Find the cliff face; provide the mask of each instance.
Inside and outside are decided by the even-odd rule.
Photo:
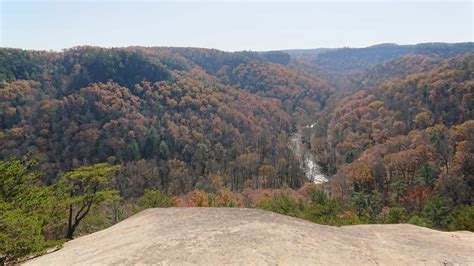
[[[243,265],[280,264],[319,264],[332,265],[336,264],[355,265],[382,264],[467,264],[474,263],[474,234],[469,232],[441,232],[406,224],[388,225],[365,225],[338,227],[325,226],[273,213],[255,209],[221,208],[168,208],[166,209],[148,209],[107,229],[70,241],[60,250],[26,262],[26,265],[121,264],[202,264],[206,265],[239,264]]]

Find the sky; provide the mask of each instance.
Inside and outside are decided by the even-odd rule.
[[[298,2],[280,1],[276,2],[268,1],[255,2],[247,0],[218,2],[202,1],[185,2],[181,1],[170,2],[145,0],[139,1],[84,0],[80,1],[56,0],[42,1],[0,0],[0,46],[40,50],[59,50],[80,45],[92,45],[106,47],[121,47],[133,45],[148,46],[177,46],[214,48],[226,51],[253,50],[258,51],[288,49],[299,49],[329,47],[364,47],[381,43],[414,44],[424,42],[466,42],[474,40],[473,26],[474,0],[468,1],[333,1],[329,2],[315,1]]]

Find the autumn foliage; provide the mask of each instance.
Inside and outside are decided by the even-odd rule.
[[[429,44],[410,46],[385,45],[356,49],[349,48],[299,52],[224,52],[213,49],[158,47],[105,48],[84,46],[57,52],[32,51],[0,48],[0,166],[9,171],[0,172],[4,186],[0,201],[1,217],[0,226],[22,235],[26,249],[16,250],[14,235],[4,235],[0,240],[8,244],[8,256],[0,259],[11,260],[28,253],[40,252],[51,245],[66,228],[64,206],[70,206],[70,213],[77,209],[79,221],[74,223],[71,215],[69,238],[101,229],[144,209],[158,207],[256,207],[324,224],[339,225],[363,223],[410,223],[445,230],[473,230],[474,164],[474,46],[468,44]],[[102,166],[114,169],[100,187],[92,185],[88,191],[75,195],[80,189],[68,189],[71,198],[60,208],[53,208],[58,185],[72,173],[79,172],[93,181]],[[301,137],[301,150],[307,151],[330,181],[322,185],[308,184],[300,156],[296,154],[289,140],[297,132]],[[32,210],[19,191],[14,198],[8,196],[15,186],[43,204],[58,220],[50,219]],[[26,154],[36,159],[34,168],[23,171]],[[95,198],[99,192],[107,192],[114,197]],[[24,182],[12,182],[17,174]],[[30,220],[38,215],[35,224]],[[73,182],[72,186],[84,187]]]

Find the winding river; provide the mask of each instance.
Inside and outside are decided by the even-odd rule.
[[[299,128],[297,129],[299,130],[290,136],[290,146],[296,157],[300,159],[302,168],[306,176],[308,181],[318,184],[323,183],[328,181],[327,177],[323,174],[321,172],[320,166],[316,162],[311,152],[307,150],[302,142],[301,129]],[[310,125],[304,127],[306,128],[310,128],[314,127],[314,124]]]

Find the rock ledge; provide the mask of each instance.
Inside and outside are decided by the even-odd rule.
[[[285,265],[306,264],[343,265],[394,264],[474,264],[474,232],[442,232],[406,224],[386,225],[364,225],[337,227],[320,225],[294,218],[256,209],[224,208],[167,208],[165,209],[148,209],[104,230],[67,242],[61,250],[27,261],[25,265],[124,264],[191,264],[214,265],[230,264],[249,265],[274,264]]]

